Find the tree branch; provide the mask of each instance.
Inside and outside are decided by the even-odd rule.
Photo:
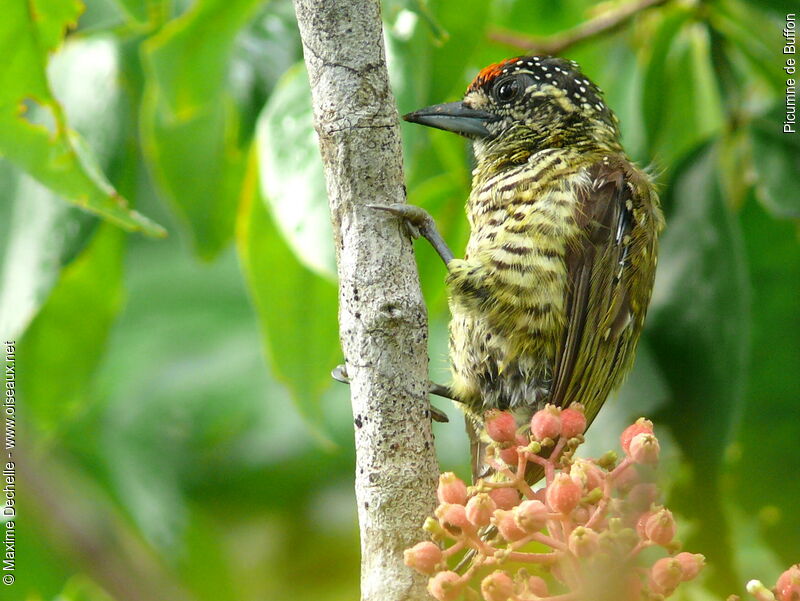
[[[363,601],[415,601],[425,598],[425,578],[404,567],[402,551],[422,538],[421,524],[435,506],[434,488],[438,471],[434,451],[427,394],[427,312],[421,295],[411,243],[399,219],[365,205],[405,202],[397,110],[387,77],[379,0],[294,0],[312,91],[315,119],[325,170],[336,245],[340,296],[340,337],[347,364],[355,424],[356,466],[355,484],[361,534]]]
[[[623,26],[635,16],[646,10],[666,3],[669,0],[638,0],[623,5],[616,10],[601,15],[569,30],[547,37],[537,37],[499,29],[491,31],[488,35],[489,39],[496,42],[524,50],[526,54],[537,54],[560,55],[568,49],[585,41],[616,30]]]

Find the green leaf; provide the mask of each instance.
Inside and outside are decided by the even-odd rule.
[[[232,92],[236,100],[242,120],[240,130],[250,138],[253,134],[258,117],[282,75],[290,68],[303,59],[301,39],[292,3],[284,0],[267,3],[237,37],[231,63],[231,72],[236,73],[236,77],[232,79]]]
[[[87,577],[82,575],[77,575],[69,579],[60,593],[58,597],[58,601],[114,601],[112,597],[108,595],[103,588]]]
[[[723,457],[742,409],[747,382],[750,341],[750,285],[746,268],[740,223],[721,193],[717,172],[717,148],[708,146],[686,158],[678,167],[664,200],[668,208],[667,229],[662,237],[656,285],[647,326],[648,342],[666,379],[670,392],[670,404],[658,419],[670,425],[673,434],[693,468],[692,484],[676,493],[675,508],[701,523],[696,547],[688,546],[706,554],[731,591],[736,585],[731,574],[731,553],[720,499],[719,474]]]
[[[531,2],[527,0],[510,0],[501,2],[494,2],[492,18],[492,24],[511,30],[539,37],[553,35],[576,26],[590,18],[597,9],[594,2],[584,0],[560,2]]]
[[[155,5],[156,3],[151,0],[107,0],[116,4],[120,11],[123,12],[129,21],[137,25],[143,25],[147,23],[153,12],[156,12]],[[151,15],[147,15],[149,11]]]
[[[51,0],[32,0],[28,2],[9,2],[0,24],[0,54],[11,59],[0,72],[0,156],[4,156],[65,199],[126,229],[154,235],[165,235],[162,228],[129,208],[127,202],[110,184],[99,167],[96,158],[87,151],[81,137],[69,127],[62,108],[52,94],[45,70],[49,55],[60,43],[66,28],[74,25],[81,9],[80,3],[73,1]],[[39,107],[42,122],[34,123],[31,119],[30,107]]]
[[[791,132],[784,131],[785,109],[781,106],[762,117],[754,121],[750,129],[752,144],[752,158],[756,174],[756,197],[774,217],[796,219],[800,218],[800,189],[797,184],[797,178],[800,171],[800,140],[797,135],[798,125],[793,122]]]
[[[55,193],[6,161],[0,164],[0,203],[9,209],[3,221],[10,223],[5,243],[0,244],[0,335],[7,337],[18,336],[36,312],[56,282],[62,267],[70,262],[84,247],[99,221],[96,217],[64,202]],[[118,48],[114,40],[104,37],[71,39],[52,57],[48,70],[54,94],[61,104],[71,125],[82,135],[105,171],[113,171],[125,149],[122,141],[126,123],[118,117],[125,112],[125,101],[119,82],[120,76]],[[38,111],[34,106],[30,111],[33,118]]]
[[[262,195],[268,204],[278,229],[298,259],[311,270],[330,278],[336,278],[335,257],[332,230],[322,163],[315,130],[313,126],[311,96],[307,75],[303,65],[297,65],[284,75],[272,95],[259,120],[256,133],[258,160]]]
[[[426,106],[461,97],[475,72],[468,66],[477,49],[473,39],[483,36],[489,3],[482,3],[466,11],[458,3],[432,3],[432,16],[449,34],[432,43],[428,21],[411,6],[394,14],[384,14],[389,21],[385,24],[388,68],[393,89],[401,115]],[[468,181],[470,168],[466,160],[465,141],[451,134],[432,134],[430,129],[414,124],[402,123],[402,130],[405,173],[409,189],[445,171],[450,171],[455,179],[465,174]],[[458,160],[456,164],[446,162],[458,153]]]
[[[164,193],[190,228],[195,248],[200,256],[211,259],[231,238],[244,166],[244,155],[240,141],[239,118],[227,79],[236,36],[261,2],[257,0],[198,0],[184,15],[172,21],[144,45],[144,61],[147,77],[142,108],[142,140],[147,160]]]
[[[747,256],[752,275],[754,316],[753,331],[752,376],[735,452],[731,454],[735,461],[732,471],[732,495],[747,516],[749,524],[761,533],[777,553],[784,566],[796,562],[800,549],[798,537],[786,534],[800,532],[800,514],[797,510],[797,501],[800,496],[800,480],[796,476],[800,450],[797,443],[797,367],[800,363],[800,314],[797,310],[798,286],[800,282],[800,255],[795,224],[774,219],[765,211],[763,206],[751,200],[743,208],[741,219],[745,231]]]
[[[84,245],[98,222],[95,218],[63,202],[47,188],[7,163],[0,163],[0,203],[9,211],[6,220],[9,230],[0,249],[0,338],[10,339],[18,337],[35,315],[57,281],[62,269]]]
[[[752,5],[761,10],[767,10],[772,12],[784,20],[787,14],[796,14],[797,8],[797,4],[792,0],[748,0],[747,4]]]
[[[644,82],[642,94],[642,111],[648,145],[653,146],[666,112],[662,105],[664,92],[668,53],[679,30],[686,23],[688,16],[685,11],[680,11],[676,9],[661,22],[651,41],[643,50],[642,62],[645,66]]]
[[[708,5],[710,9],[709,22],[721,35],[728,48],[727,52],[734,62],[740,62],[748,68],[741,86],[751,94],[754,88],[764,84],[774,93],[781,93],[785,86],[784,71],[778,66],[783,66],[785,59],[781,52],[782,45],[777,42],[782,27],[781,22],[762,11],[763,5],[757,8],[750,3],[737,0],[722,0]],[[745,60],[736,61],[738,55]]]
[[[19,346],[19,388],[29,417],[36,428],[44,432],[53,433],[63,427],[80,411],[86,409],[85,388],[103,355],[106,341],[123,299],[123,254],[125,238],[121,231],[103,224],[85,251],[63,271],[61,279],[25,334]]]
[[[396,11],[393,19],[391,12],[383,17],[388,19],[384,24],[387,66],[391,85],[400,115],[419,109],[431,103],[428,99],[432,83],[431,58],[432,50],[430,36],[417,14],[407,9]],[[406,180],[410,186],[414,186],[422,173],[427,172],[435,161],[432,157],[433,151],[428,142],[430,133],[425,128],[403,122],[406,126],[402,128],[403,158]]]
[[[644,121],[650,155],[664,165],[670,165],[713,135],[721,131],[724,124],[725,116],[711,58],[709,31],[703,23],[693,21],[682,11],[674,13],[661,24],[654,41],[645,55],[647,65],[642,96]]]
[[[475,3],[468,11],[458,2],[437,2],[434,7],[436,18],[449,33],[449,37],[440,45],[429,49],[431,66],[430,71],[433,75],[430,79],[430,95],[427,101],[432,104],[449,100],[451,95],[460,98],[466,90],[466,86],[475,74],[468,68],[479,45],[474,41],[483,38],[487,26],[490,2]]]
[[[76,31],[82,35],[117,30],[122,27],[140,25],[130,15],[126,14],[114,0],[91,0],[85,4],[85,10],[80,17]]]
[[[337,330],[337,291],[335,285],[302,265],[280,234],[267,207],[257,192],[255,166],[246,185],[237,225],[237,248],[261,324],[264,349],[272,365],[276,377],[288,386],[302,413],[314,423],[320,423],[321,416],[318,405],[321,393],[331,384],[330,371],[341,359]]]

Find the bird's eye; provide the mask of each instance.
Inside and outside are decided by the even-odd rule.
[[[509,102],[518,96],[521,90],[521,85],[517,77],[503,80],[498,82],[493,89],[493,94],[498,101],[505,102]]]

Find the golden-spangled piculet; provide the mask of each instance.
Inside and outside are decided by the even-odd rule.
[[[466,209],[471,232],[464,259],[454,258],[427,212],[409,205],[380,206],[403,217],[431,242],[445,261],[452,319],[450,325],[451,393],[465,409],[472,446],[474,477],[484,476],[483,453],[487,440],[481,424],[488,409],[511,410],[520,426],[548,402],[563,408],[574,402],[583,403],[589,423],[631,368],[652,290],[657,260],[657,237],[664,224],[652,179],[629,160],[621,145],[617,118],[605,104],[600,89],[583,74],[575,62],[553,57],[528,56],[509,59],[481,70],[461,101],[428,107],[404,116],[409,121],[457,133],[472,140],[476,164]]]

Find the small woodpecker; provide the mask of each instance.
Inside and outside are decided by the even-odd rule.
[[[378,207],[402,217],[433,244],[446,264],[451,317],[449,342],[452,371],[451,394],[465,411],[472,452],[473,478],[490,474],[483,457],[489,440],[483,428],[484,415],[493,408],[511,412],[521,428],[547,403],[565,408],[574,402],[582,403],[590,424],[612,390],[618,387],[630,370],[652,292],[657,259],[657,238],[664,224],[655,187],[649,176],[629,160],[621,146],[618,120],[604,102],[601,90],[581,72],[576,62],[553,57],[523,55],[484,68],[471,83],[462,101],[427,107],[404,116],[405,120],[460,134],[471,139],[477,164],[466,209],[471,233],[463,260],[453,256],[429,215],[418,207],[402,204]]]

